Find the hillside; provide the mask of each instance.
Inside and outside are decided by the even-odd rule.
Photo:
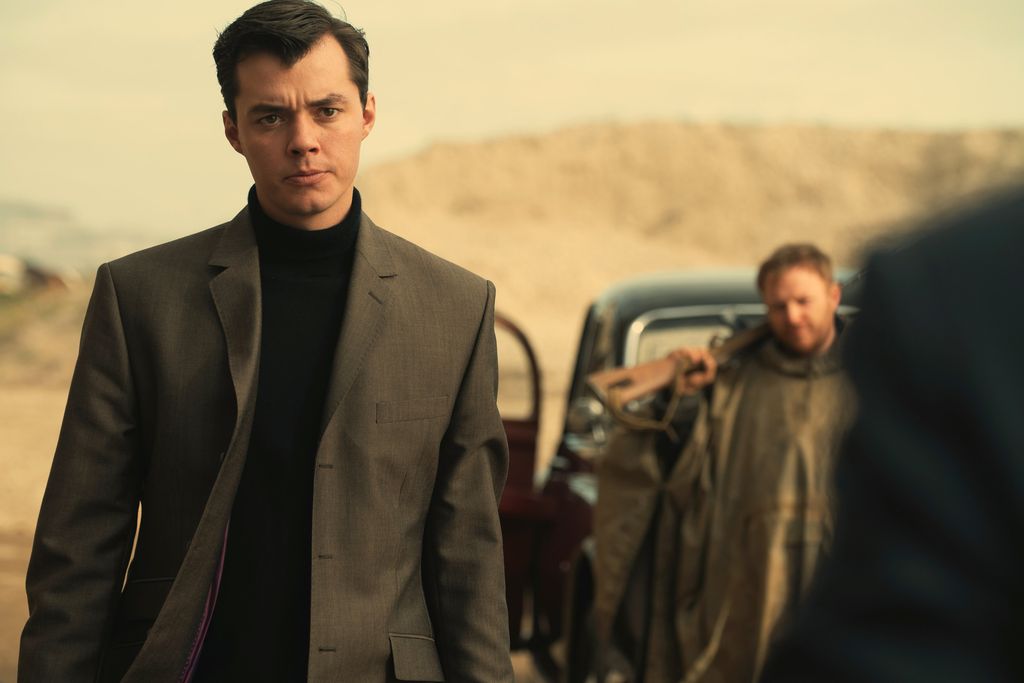
[[[384,222],[402,223],[404,230],[485,263],[496,262],[495,242],[514,244],[534,237],[553,246],[610,232],[629,247],[627,254],[671,247],[715,262],[745,263],[757,260],[781,240],[813,238],[847,262],[867,239],[907,219],[941,208],[979,189],[1024,179],[1024,130],[934,133],[801,127],[753,127],[675,123],[581,126],[542,136],[515,137],[475,144],[438,144],[408,159],[372,168],[360,181],[367,203]],[[464,226],[457,237],[471,237],[474,244],[454,245],[449,231],[437,229],[438,220]]]

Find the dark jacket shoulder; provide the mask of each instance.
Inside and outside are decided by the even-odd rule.
[[[485,279],[463,267],[433,253],[375,224],[370,221],[398,262],[417,273],[441,278],[444,283],[449,284],[466,286],[472,289],[484,288]]]
[[[152,268],[161,269],[198,263],[205,265],[216,247],[224,231],[231,222],[227,222],[216,226],[117,258],[108,264],[112,271],[121,273],[142,272]]]
[[[387,253],[387,259],[380,258],[379,254],[372,259],[378,263],[389,260],[405,296],[427,311],[441,309],[451,312],[463,314],[478,320],[485,304],[493,295],[488,291],[494,289],[488,280],[401,237],[376,225],[367,218],[361,226],[361,230],[371,230],[375,235],[361,235],[359,248],[361,255],[366,250],[383,248]]]

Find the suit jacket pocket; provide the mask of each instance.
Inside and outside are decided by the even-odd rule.
[[[389,633],[395,677],[399,681],[443,682],[444,678],[434,640],[426,636]]]
[[[380,402],[376,403],[376,420],[378,424],[395,422],[430,419],[447,416],[449,409],[449,396],[438,396],[429,398],[400,401]]]

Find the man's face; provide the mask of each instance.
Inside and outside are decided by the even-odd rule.
[[[768,309],[768,321],[775,336],[784,347],[799,355],[810,356],[822,353],[828,349],[835,337],[834,316],[840,302],[840,288],[836,283],[827,281],[814,268],[797,265],[767,278],[761,295]]]
[[[224,111],[225,134],[234,149],[245,156],[253,177],[261,207],[272,218],[289,226],[308,229],[328,228],[340,222],[350,207],[362,140],[371,132],[375,119],[375,101],[372,94],[368,95],[366,106],[362,108],[357,87],[350,77],[347,56],[336,39],[326,34],[305,56],[289,68],[272,55],[260,53],[249,56],[237,65],[238,94],[235,100],[237,123]]]

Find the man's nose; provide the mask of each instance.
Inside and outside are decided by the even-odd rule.
[[[787,323],[791,325],[797,325],[800,320],[800,311],[798,306],[794,304],[788,304],[786,308],[786,315]]]
[[[292,134],[289,143],[289,153],[294,156],[302,156],[309,154],[316,153],[319,149],[319,145],[314,122],[303,116],[298,116],[294,121],[291,132]]]

